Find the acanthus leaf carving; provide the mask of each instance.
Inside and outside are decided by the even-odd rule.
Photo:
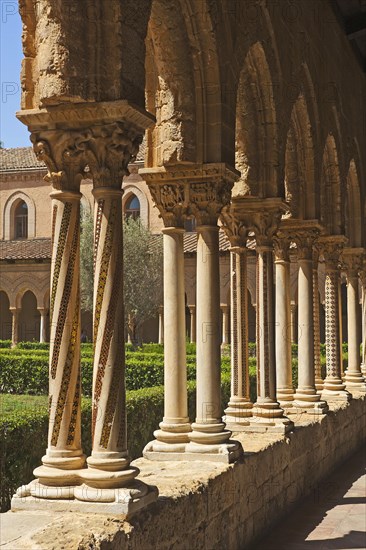
[[[91,126],[90,128],[73,130],[51,130],[32,132],[31,139],[37,159],[44,162],[47,166],[48,172],[44,179],[52,184],[55,190],[63,190],[78,191],[81,179],[92,176],[95,187],[122,187],[122,177],[129,174],[128,164],[135,160],[143,135],[131,125],[124,122],[114,122],[108,124]]]

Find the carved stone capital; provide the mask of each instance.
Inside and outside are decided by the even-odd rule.
[[[180,165],[170,165],[165,167],[146,168],[139,170],[139,174],[146,182],[165,225],[176,225],[181,226],[186,218],[195,217],[198,225],[216,225],[219,216],[223,207],[230,203],[231,197],[231,191],[234,181],[239,177],[239,173],[223,163],[214,163],[198,165],[194,164]]]
[[[350,248],[346,247],[342,252],[341,258],[342,266],[347,272],[348,276],[352,275],[357,278],[359,272],[361,272],[363,265],[364,258],[363,257],[365,250],[362,248]]]
[[[273,244],[273,237],[276,232],[279,225],[282,213],[286,210],[286,205],[282,200],[277,198],[263,199],[248,196],[244,197],[236,197],[232,199],[230,211],[234,219],[238,221],[245,228],[250,232],[254,232],[257,246],[268,246],[272,248]]]
[[[319,238],[319,246],[322,253],[325,261],[328,268],[337,269],[340,267],[341,254],[344,247],[347,242],[346,236],[338,235],[332,235]]]
[[[279,231],[273,240],[274,245],[275,259],[277,261],[290,262],[290,257],[289,253],[290,251],[290,247],[292,240],[288,234],[284,234],[280,232]]]
[[[189,198],[189,186],[176,182],[174,183],[167,183],[162,185],[150,183],[149,188],[154,202],[157,207],[166,227],[183,227],[186,217]]]
[[[228,182],[224,180],[218,181],[210,181],[199,183],[194,183],[190,185],[190,199],[189,210],[196,217],[197,226],[204,225],[216,225],[221,212],[223,208],[230,203],[231,197],[231,191],[232,185]]]
[[[52,184],[55,189],[78,191],[82,177],[93,177],[94,187],[110,187],[121,188],[123,175],[128,175],[128,164],[135,159],[143,136],[135,127],[125,122],[113,122],[108,124],[96,125],[86,129],[36,131],[31,134],[31,139],[37,159],[44,162],[48,168],[48,172],[44,179]]]
[[[222,226],[230,242],[232,248],[239,248],[246,247],[246,243],[248,238],[249,229],[247,225],[242,221],[235,216],[230,204],[221,210],[220,221],[222,222]]]

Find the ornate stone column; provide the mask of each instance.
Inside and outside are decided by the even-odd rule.
[[[247,249],[246,245],[248,234],[248,228],[234,215],[234,206],[232,205],[222,210],[221,221],[231,243],[230,254],[230,271],[231,275],[230,288],[231,334],[231,394],[229,403],[225,411],[225,421],[230,429],[237,431],[243,431],[249,424],[249,419],[252,415],[252,409],[253,405],[250,399],[249,368],[248,335],[247,262]]]
[[[222,208],[230,202],[232,184],[239,174],[224,165],[204,165],[198,181],[190,183],[190,209],[196,220],[197,228],[197,291],[196,304],[197,326],[197,384],[196,419],[192,426],[192,431],[189,435],[190,442],[186,450],[193,455],[199,453],[213,460],[231,462],[241,454],[241,447],[238,443],[230,440],[231,432],[225,429],[225,424],[222,420],[221,389],[220,318],[219,249],[219,230],[217,223]]]
[[[292,368],[291,323],[291,297],[289,248],[292,240],[285,234],[280,233],[274,240],[275,260],[276,293],[275,332],[276,360],[276,365],[277,399],[282,407],[291,407],[293,399]]]
[[[366,379],[366,262],[364,258],[362,268],[359,273],[361,285],[362,292],[361,293],[361,306],[362,328],[362,349],[361,370],[362,374]]]
[[[40,341],[41,343],[46,342],[47,338],[46,337],[47,314],[47,310],[44,308],[37,308],[40,314]]]
[[[329,410],[326,402],[320,399],[320,395],[316,392],[315,381],[314,356],[314,322],[313,247],[320,230],[312,221],[303,221],[300,228],[294,231],[294,239],[297,245],[299,274],[298,275],[298,325],[299,329],[298,346],[298,386],[295,393],[294,407],[300,411],[315,414],[324,414]]]
[[[335,400],[348,401],[351,397],[346,389],[341,377],[342,351],[340,289],[340,276],[339,271],[340,255],[346,239],[342,236],[328,236],[321,239],[322,249],[325,261],[325,311],[326,333],[326,376],[322,393],[322,398],[328,401]]]
[[[189,305],[190,317],[190,342],[192,343],[196,343],[196,306],[194,305]]]
[[[43,499],[69,499],[74,497],[75,486],[80,483],[79,474],[85,466],[85,458],[81,446],[80,332],[80,289],[79,272],[80,250],[80,197],[79,187],[83,165],[83,154],[72,151],[79,134],[68,135],[66,140],[63,131],[34,132],[31,137],[37,158],[45,162],[49,171],[45,179],[54,186],[50,194],[52,201],[52,247],[50,309],[50,354],[48,446],[45,454],[42,458],[43,465],[34,470],[34,475],[39,478],[18,490],[17,496]]]
[[[122,277],[123,265],[121,186],[129,162],[135,158],[144,129],[151,123],[150,118],[123,101],[89,104],[68,104],[49,107],[45,111],[27,112],[20,118],[31,126],[38,126],[32,137],[37,157],[45,162],[49,170],[46,180],[52,182],[52,243],[53,241],[50,310],[51,329],[50,362],[50,406],[49,445],[41,467],[33,472],[40,478],[18,492],[19,496],[39,497],[32,507],[44,507],[52,507],[49,499],[67,499],[67,503],[61,504],[55,509],[130,514],[157,498],[157,490],[134,479],[139,472],[137,468],[130,466],[127,447],[124,375],[124,318]],[[92,448],[87,469],[81,448],[80,401],[80,307],[79,274],[80,198],[79,185],[87,166],[93,179],[96,204],[95,215],[94,266],[94,357],[93,380]],[[29,498],[14,498],[12,505],[13,509],[26,508]],[[55,130],[42,130],[50,126]]]
[[[159,323],[158,342],[160,344],[164,344],[164,306],[160,306],[159,309]]]
[[[366,392],[366,383],[361,371],[360,362],[361,364],[360,349],[361,341],[362,337],[361,332],[361,312],[359,302],[359,288],[358,273],[361,269],[362,263],[362,257],[364,250],[361,248],[345,248],[342,257],[346,269],[347,279],[347,312],[348,334],[348,367],[344,374],[344,380],[346,387],[350,392],[357,391]]]
[[[235,218],[239,219],[244,226],[255,233],[257,258],[256,265],[256,329],[257,381],[257,400],[252,409],[253,416],[249,420],[250,424],[245,430],[252,431],[270,431],[284,433],[292,429],[293,423],[286,417],[276,398],[275,331],[274,287],[273,270],[273,237],[279,223],[281,214],[286,208],[283,202],[278,198],[262,199],[251,197],[233,199],[231,210]]]
[[[152,460],[180,460],[189,441],[188,434],[191,429],[188,414],[187,390],[186,347],[185,294],[184,281],[184,250],[183,246],[184,224],[187,208],[186,189],[181,179],[176,179],[176,174],[174,168],[167,170],[163,168],[142,169],[143,176],[148,185],[154,201],[164,222],[163,236],[164,250],[164,403],[164,416],[159,429],[154,432],[155,440],[147,444],[144,450],[144,456]]]
[[[230,337],[229,334],[229,306],[225,304],[221,304],[220,307],[222,315],[222,346],[224,347],[228,346]]]
[[[314,363],[315,381],[315,385],[317,392],[321,392],[323,389],[323,382],[321,366],[321,358],[320,335],[320,316],[319,293],[319,283],[318,268],[319,252],[316,247],[313,250],[313,313],[314,335]]]
[[[19,309],[15,307],[11,307],[8,309],[10,309],[12,316],[12,347],[14,347],[18,344],[19,330]]]

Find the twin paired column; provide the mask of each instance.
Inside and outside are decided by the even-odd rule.
[[[303,231],[296,231],[294,239],[297,245],[298,255],[298,309],[299,307],[298,320],[299,333],[298,340],[298,386],[294,398],[294,407],[302,411],[317,414],[324,414],[329,410],[326,402],[320,399],[315,386],[314,335],[314,274],[313,249],[318,233],[317,229],[310,227],[305,227]]]
[[[18,490],[18,496],[13,499],[12,509],[27,508],[30,499],[32,507],[49,506],[49,499],[69,501],[64,509],[129,514],[156,499],[157,490],[134,479],[140,471],[129,465],[125,397],[125,383],[123,277],[122,198],[121,184],[130,158],[136,154],[141,137],[141,129],[124,122],[107,123],[109,104],[105,103],[102,110],[104,123],[87,129],[38,131],[31,135],[37,157],[45,162],[49,170],[46,180],[52,182],[52,253],[50,315],[51,326],[50,345],[50,404],[48,447],[41,466],[33,472],[39,478]],[[80,233],[80,199],[79,184],[87,165],[93,178],[95,203],[94,264],[94,347],[92,425],[92,453],[86,462],[81,447],[80,327],[80,283],[79,279]],[[73,107],[65,106],[64,111],[56,113],[62,125]],[[119,108],[124,112],[126,105],[113,103],[110,110],[111,119]],[[96,104],[91,109],[98,109]]]
[[[250,399],[249,372],[248,345],[248,314],[247,291],[247,251],[245,239],[241,246],[232,246],[230,250],[231,292],[231,366],[231,396],[225,414],[226,414],[225,421],[230,428],[239,431],[244,427],[249,425],[249,419],[252,415],[252,409],[253,405]]]
[[[361,326],[362,313],[359,302],[359,279],[358,274],[361,272],[364,249],[345,248],[342,257],[347,276],[347,308],[348,340],[348,366],[344,374],[344,380],[346,387],[350,392],[359,391],[366,392],[366,386],[365,379],[361,371],[361,364],[360,347],[362,339]]]
[[[188,434],[191,430],[188,416],[187,395],[187,379],[185,329],[184,262],[183,238],[184,228],[171,226],[163,228],[164,258],[164,332],[165,336],[164,353],[164,417],[160,425],[160,429],[154,432],[155,440],[149,443],[144,450],[144,456],[153,460],[163,460],[169,455],[174,458],[179,458],[179,453],[184,453],[186,445],[189,441]]]
[[[241,449],[237,443],[230,441],[231,432],[226,430],[221,418],[221,380],[219,265],[219,245],[217,220],[224,201],[230,201],[230,191],[235,174],[222,165],[201,165],[167,171],[164,167],[155,169],[145,169],[141,171],[164,222],[164,321],[165,343],[164,349],[165,377],[165,394],[164,417],[159,429],[154,433],[155,439],[144,448],[144,456],[153,460],[186,460],[201,454],[208,460],[230,462],[236,459]],[[195,309],[191,309],[191,322],[196,316],[196,324],[191,327],[191,338],[196,340],[197,350],[196,381],[196,422],[189,423],[187,407],[185,328],[183,229],[185,217],[194,215],[197,222],[197,293]]]

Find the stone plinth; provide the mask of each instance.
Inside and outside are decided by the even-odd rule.
[[[366,401],[364,395],[346,403],[331,404],[328,415],[301,421],[292,433],[285,437],[279,434],[234,434],[247,451],[242,459],[233,465],[198,460],[187,462],[154,462],[142,458],[132,463],[140,469],[140,479],[158,487],[160,496],[157,503],[152,503],[146,511],[137,512],[131,523],[118,515],[67,513],[49,513],[45,519],[45,512],[9,512],[2,516],[2,542],[4,550],[39,548],[43,550],[65,546],[69,548],[100,547],[104,550],[170,548],[168,547],[198,548],[205,550],[219,550],[223,548],[239,550],[255,543],[277,520],[295,507],[298,501],[316,489],[320,481],[335,467],[355,452],[364,440],[366,429]]]

